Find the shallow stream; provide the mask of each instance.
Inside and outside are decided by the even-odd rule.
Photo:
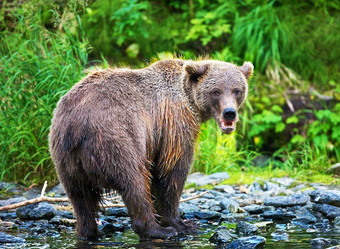
[[[167,248],[226,248],[222,246],[217,246],[209,242],[209,239],[216,229],[216,226],[203,225],[197,234],[178,237],[169,241],[152,241],[140,242],[137,235],[130,229],[122,233],[116,233],[111,236],[107,236],[101,239],[97,242],[85,242],[77,240],[74,229],[66,231],[59,232],[57,236],[43,236],[38,234],[32,235],[32,232],[28,231],[19,230],[15,232],[10,232],[10,234],[26,239],[26,244],[0,244],[0,248],[49,248],[53,249],[70,248],[83,248],[87,249],[102,248],[116,248]],[[277,249],[292,248],[296,249],[311,248],[310,240],[314,238],[323,238],[340,240],[340,233],[339,228],[334,227],[328,228],[322,231],[308,230],[294,226],[290,224],[274,224],[261,231],[257,234],[266,238],[265,248],[273,248]],[[282,231],[282,235],[277,233],[278,230]]]

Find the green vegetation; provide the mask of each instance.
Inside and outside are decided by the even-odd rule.
[[[0,180],[20,182],[25,184],[40,183],[46,180],[57,182],[47,145],[48,133],[53,110],[59,98],[87,73],[92,66],[125,65],[135,68],[142,67],[152,60],[178,56],[188,59],[208,56],[214,59],[229,61],[240,64],[249,59],[255,66],[255,74],[250,83],[249,97],[241,111],[241,121],[235,134],[228,136],[222,135],[214,122],[210,121],[202,127],[193,170],[208,173],[223,171],[232,172],[230,183],[245,183],[260,175],[264,177],[287,175],[296,177],[300,180],[339,183],[338,179],[325,174],[325,170],[332,164],[340,161],[340,63],[340,36],[336,33],[340,28],[340,5],[337,0],[289,1],[258,0],[238,1],[234,0],[188,1],[121,0],[113,1],[104,0],[88,1],[76,0],[48,1],[36,0],[24,2],[16,0],[2,3],[0,14]],[[258,156],[266,156],[265,166],[255,167]]]

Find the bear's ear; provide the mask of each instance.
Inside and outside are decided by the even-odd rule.
[[[244,64],[240,67],[239,68],[246,78],[247,79],[249,79],[253,72],[254,67],[252,63],[250,62],[244,62]]]
[[[195,64],[193,63],[194,64],[189,64],[185,66],[185,70],[189,78],[189,81],[192,83],[198,83],[207,73],[209,69],[209,65],[208,64],[202,65]]]

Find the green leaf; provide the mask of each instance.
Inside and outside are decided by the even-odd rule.
[[[286,123],[289,124],[293,124],[291,123],[296,124],[300,121],[299,120],[298,117],[294,116],[290,116],[292,117],[287,118]]]
[[[327,145],[328,141],[328,139],[327,135],[323,134],[318,136],[317,136],[313,139],[313,143],[314,141],[315,146],[319,147],[323,147]]]
[[[271,109],[273,109],[271,110],[278,113],[282,113],[283,112],[282,108],[278,105],[273,105]]]
[[[277,133],[282,132],[285,128],[286,127],[284,123],[282,122],[278,123],[277,123],[275,127],[275,132]]]
[[[306,139],[306,138],[301,135],[297,134],[296,135],[295,134],[291,140],[291,143],[295,144],[304,142]]]

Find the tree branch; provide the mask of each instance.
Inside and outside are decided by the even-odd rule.
[[[20,207],[29,205],[42,202],[70,202],[68,198],[62,198],[48,197],[44,196],[47,185],[47,181],[46,180],[42,189],[40,197],[35,198],[28,200],[0,207],[0,211],[2,211],[19,208]],[[206,191],[204,192],[199,194],[185,199],[180,200],[181,203],[184,202],[202,197],[204,195],[210,191]],[[125,207],[125,205],[119,203],[117,204],[102,205],[100,206],[104,208],[117,207]]]

